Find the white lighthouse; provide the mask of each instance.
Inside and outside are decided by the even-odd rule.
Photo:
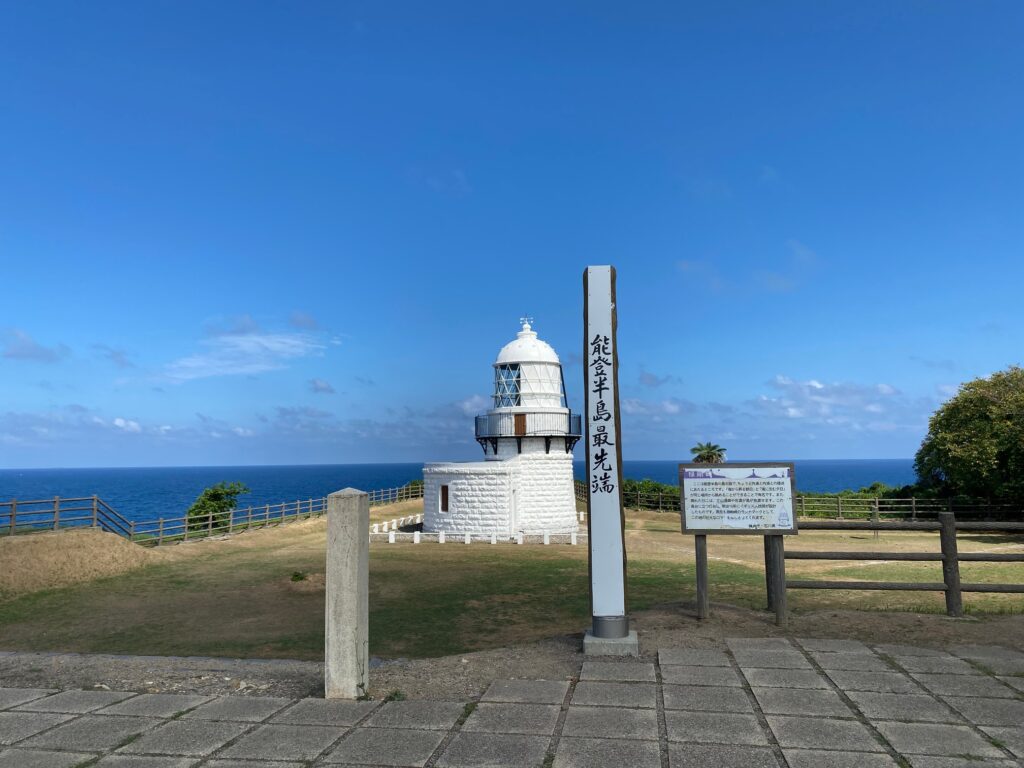
[[[424,469],[424,530],[496,535],[511,538],[519,534],[570,533],[578,529],[573,485],[572,448],[581,436],[581,417],[567,409],[561,365],[556,352],[533,331],[528,318],[524,318],[518,336],[501,349],[494,364],[493,408],[476,418],[475,433],[486,458],[481,462],[427,464]]]

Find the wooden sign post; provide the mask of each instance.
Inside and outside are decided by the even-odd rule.
[[[697,598],[697,614],[699,619],[707,618],[710,611],[707,552],[707,534],[751,534],[764,536],[766,582],[769,610],[775,611],[777,624],[784,625],[786,620],[785,566],[783,536],[798,534],[793,505],[795,493],[794,465],[790,462],[748,462],[715,465],[689,463],[679,464],[682,533],[695,535]]]
[[[639,655],[636,631],[630,631],[626,608],[626,560],[622,495],[622,473],[619,417],[616,292],[614,267],[608,266],[591,266],[584,272],[584,384],[586,407],[587,493],[590,589],[592,624],[584,639],[584,653],[596,655]]]

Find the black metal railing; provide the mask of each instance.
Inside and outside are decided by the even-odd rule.
[[[497,437],[564,436],[578,439],[582,433],[581,415],[563,412],[504,412],[490,413],[475,417],[475,432],[477,440]]]

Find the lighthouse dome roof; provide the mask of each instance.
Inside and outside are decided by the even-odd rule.
[[[514,363],[545,363],[560,364],[558,355],[550,345],[539,339],[528,321],[524,320],[521,329],[514,340],[505,345],[500,351],[494,365],[500,365]]]

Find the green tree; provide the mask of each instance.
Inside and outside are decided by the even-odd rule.
[[[720,464],[725,462],[726,458],[726,449],[716,444],[708,442],[704,443],[697,443],[690,451],[693,456],[694,463],[713,464]]]
[[[1013,365],[1007,370],[963,384],[956,395],[939,408],[930,419],[928,432],[915,458],[915,467],[921,487],[941,494],[991,498],[1002,502],[1024,503],[1024,369]]]
[[[190,507],[187,512],[189,530],[202,530],[209,527],[212,514],[212,527],[217,528],[228,524],[232,512],[236,507],[238,495],[251,492],[249,488],[240,482],[220,482],[203,490]]]

